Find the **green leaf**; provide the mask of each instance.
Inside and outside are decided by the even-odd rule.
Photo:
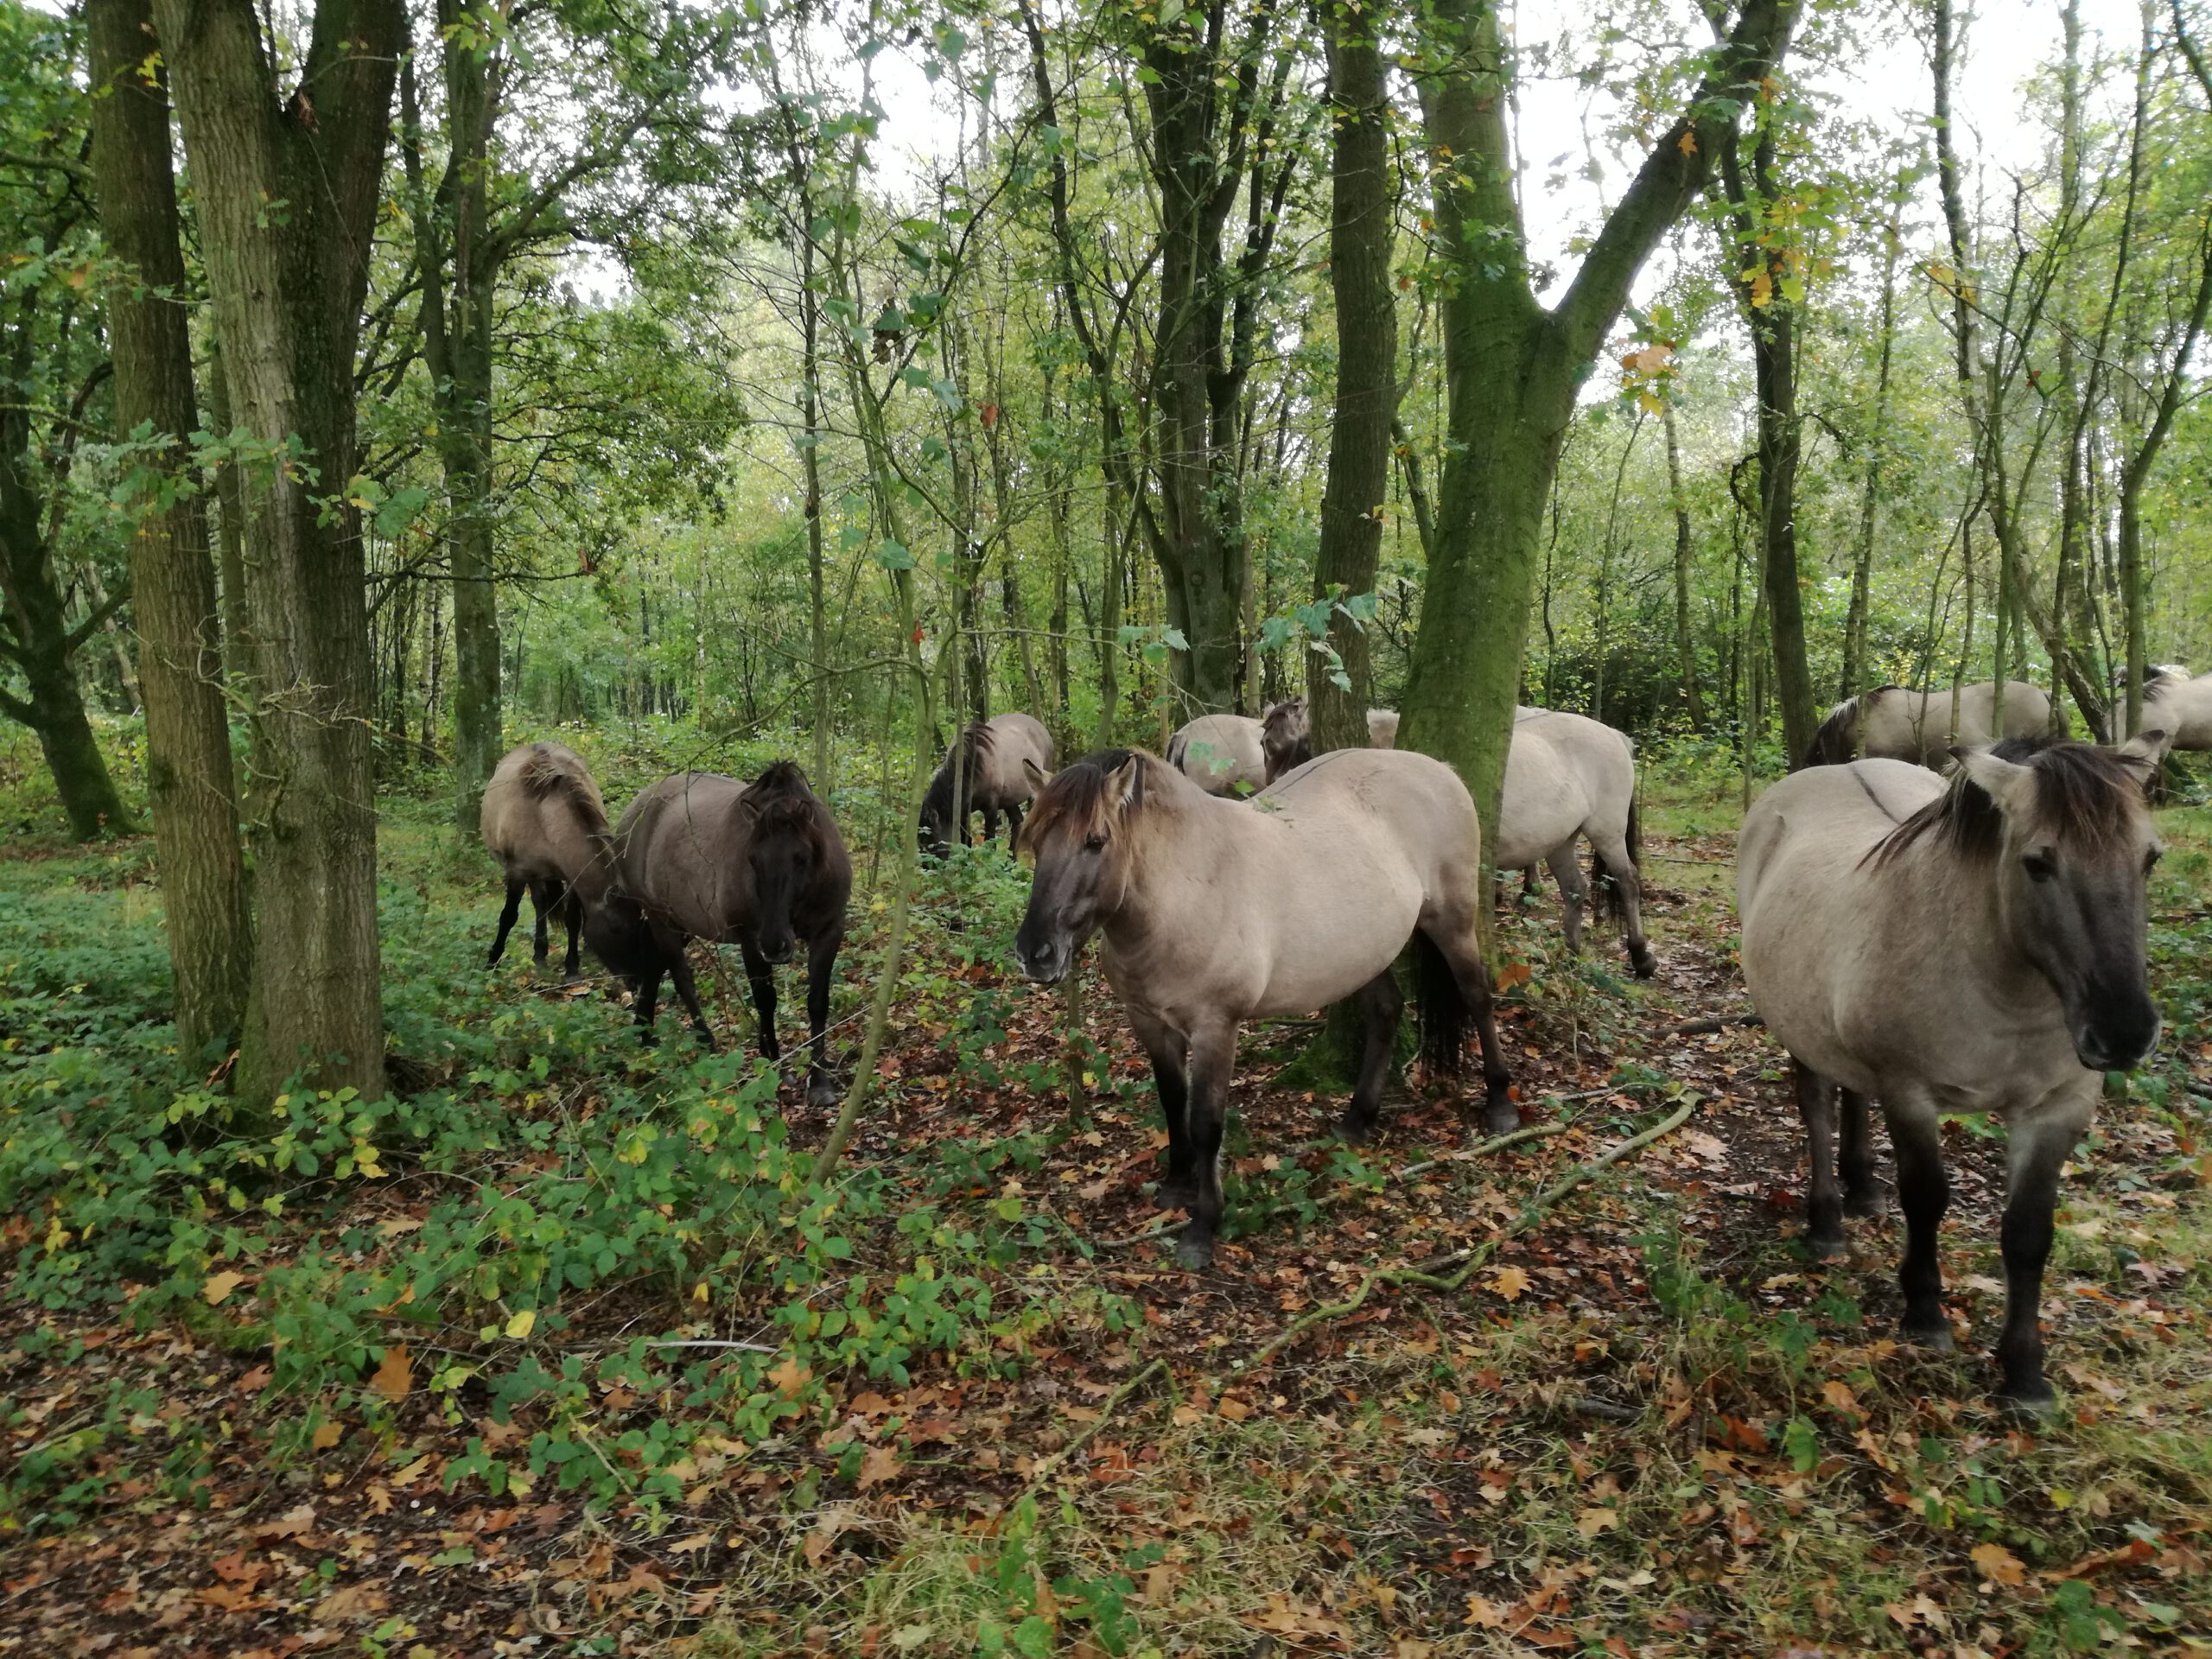
[[[375,534],[385,539],[392,538],[420,516],[430,499],[429,489],[419,486],[409,486],[393,494],[378,508],[374,519]]]
[[[903,570],[915,569],[918,562],[906,546],[895,540],[887,539],[878,543],[873,553],[875,561],[887,570]]]

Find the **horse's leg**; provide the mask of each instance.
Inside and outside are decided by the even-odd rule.
[[[664,963],[655,961],[648,965],[633,982],[633,1001],[634,1017],[640,1045],[652,1046],[658,1039],[655,1027],[658,994],[664,969]]]
[[[1847,1089],[1841,1090],[1840,1136],[1840,1163],[1843,1192],[1843,1213],[1847,1217],[1869,1217],[1880,1213],[1881,1204],[1875,1178],[1874,1155],[1871,1141],[1870,1103],[1866,1096]]]
[[[2053,1213],[2060,1168],[2089,1122],[2094,1096],[2041,1102],[2034,1110],[2017,1115],[2008,1127],[2007,1198],[1999,1235],[2007,1287],[2004,1323],[1997,1351],[2004,1377],[1998,1398],[2021,1410],[2039,1413],[2050,1406],[2055,1396],[2044,1370],[2044,1344],[2039,1326],[2040,1290],[2053,1236]]]
[[[572,885],[563,883],[559,907],[567,928],[567,946],[564,961],[564,981],[576,981],[580,973],[580,935],[582,911],[582,903]]]
[[[1641,874],[1630,854],[1624,832],[1614,831],[1591,838],[1594,856],[1617,885],[1620,900],[1627,952],[1635,975],[1641,978],[1650,978],[1656,970],[1656,960],[1646,940],[1641,917]]]
[[[511,877],[506,882],[505,902],[499,923],[496,936],[486,961],[487,969],[496,965],[501,958],[510,934],[518,918],[521,900],[526,884]]]
[[[1156,1189],[1156,1201],[1160,1208],[1185,1208],[1195,1192],[1187,1115],[1188,1086],[1185,1065],[1188,1048],[1181,1034],[1150,1015],[1140,1016],[1132,1010],[1128,1015],[1135,1032],[1153,1065],[1154,1080],[1169,1140],[1167,1173]]]
[[[1012,803],[1006,809],[1008,825],[1007,845],[1010,855],[1018,849],[1024,815],[1023,809],[1019,803]]]
[[[810,1053],[806,1100],[810,1107],[823,1110],[839,1103],[840,1091],[827,1060],[826,1033],[836,961],[843,938],[840,929],[809,944],[809,977],[807,1005]]]
[[[1387,968],[1357,995],[1363,1026],[1363,1048],[1359,1075],[1341,1129],[1345,1139],[1357,1143],[1372,1140],[1379,1116],[1379,1100],[1393,1055],[1402,1009],[1402,998],[1394,972]]]
[[[1792,1058],[1796,1101],[1808,1135],[1810,1166],[1807,1198],[1807,1242],[1816,1259],[1843,1255],[1847,1247],[1841,1193],[1836,1177],[1835,1155],[1836,1117],[1835,1104],[1836,1085],[1802,1061]]]
[[[772,969],[751,941],[741,941],[741,949],[757,1014],[759,1046],[763,1057],[772,1061],[781,1058],[775,1026],[777,999]]]
[[[1939,1119],[1932,1100],[1910,1094],[1902,1099],[1885,1098],[1883,1104],[1897,1160],[1899,1198],[1907,1228],[1906,1249],[1898,1277],[1906,1306],[1901,1332],[1908,1341],[1942,1352],[1954,1346],[1949,1326],[1942,1308],[1939,1230],[1948,1201],[1948,1185],[1941,1152]]]
[[[1541,866],[1536,862],[1524,867],[1522,872],[1522,898],[1524,902],[1536,900],[1541,895]]]
[[[1188,1093],[1185,1112],[1194,1194],[1189,1207],[1190,1218],[1179,1243],[1178,1260],[1187,1269],[1197,1270],[1210,1266],[1225,1204],[1221,1180],[1221,1157],[1236,1039],[1236,1024],[1221,1019],[1191,1033],[1188,1066]]]
[[[1563,928],[1566,943],[1571,953],[1580,954],[1583,947],[1583,930],[1589,887],[1580,864],[1574,839],[1571,836],[1561,847],[1547,855],[1546,861],[1560,888],[1564,909]]]
[[[667,952],[669,975],[678,995],[692,1019],[702,1044],[710,1051],[716,1050],[717,1044],[699,1000],[695,979],[683,941],[679,938],[673,950]]]
[[[983,823],[983,831],[980,844],[987,846],[997,838],[999,829],[999,811],[995,805],[986,804],[981,808]]]
[[[1448,964],[1478,1029],[1485,1084],[1485,1122],[1492,1135],[1511,1131],[1518,1123],[1518,1108],[1510,1094],[1510,1083],[1495,1022],[1491,972],[1481,951],[1473,915],[1450,917],[1439,914],[1424,930]]]
[[[555,896],[558,884],[541,880],[533,882],[531,888],[534,913],[533,938],[533,961],[539,970],[543,970],[550,955],[549,918],[557,901]]]

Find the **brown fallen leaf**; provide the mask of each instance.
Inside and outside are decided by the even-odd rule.
[[[2016,1586],[2024,1582],[2025,1567],[2008,1549],[1996,1543],[1984,1543],[1970,1550],[1970,1558],[1977,1568],[1989,1580],[2001,1586]]]
[[[901,1471],[902,1465],[894,1449],[887,1446],[879,1446],[868,1449],[855,1482],[859,1489],[865,1490],[874,1484],[896,1478]]]
[[[386,1349],[378,1368],[370,1379],[369,1386],[372,1391],[394,1403],[404,1399],[411,1390],[411,1354],[407,1344],[397,1344]]]
[[[245,1275],[237,1272],[226,1270],[210,1275],[203,1284],[201,1294],[211,1306],[219,1304],[245,1281]]]
[[[1487,1281],[1490,1288],[1502,1299],[1510,1302],[1516,1301],[1528,1288],[1531,1281],[1528,1274],[1519,1267],[1507,1266],[1491,1274]]]

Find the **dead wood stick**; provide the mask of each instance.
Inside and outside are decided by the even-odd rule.
[[[1730,1027],[1764,1027],[1764,1016],[1754,1012],[1701,1018],[1675,1027],[1664,1034],[1672,1037],[1715,1033]]]
[[[1155,1358],[1114,1392],[1100,1408],[1097,1416],[1064,1446],[1034,1467],[1026,1490],[1033,1493],[1050,1476],[1083,1449],[1100,1432],[1121,1406],[1159,1376],[1167,1374],[1168,1365],[1165,1357]]]
[[[1580,1166],[1532,1198],[1510,1224],[1483,1243],[1407,1268],[1378,1270],[1367,1275],[1353,1294],[1343,1301],[1315,1308],[1293,1322],[1246,1360],[1237,1362],[1232,1369],[1239,1374],[1257,1370],[1316,1325],[1348,1315],[1362,1307],[1376,1288],[1413,1285],[1444,1293],[1456,1292],[1507,1241],[1532,1230],[1559,1202],[1611,1166],[1675,1129],[1688,1120],[1700,1101],[1693,1093],[1662,1122],[1619,1142],[1599,1157]],[[1447,1274],[1440,1271],[1446,1267],[1458,1269]]]
[[[1406,1180],[1446,1163],[1471,1160],[1531,1140],[1557,1135],[1573,1126],[1566,1119],[1553,1119],[1526,1126],[1459,1151],[1405,1166],[1395,1172],[1396,1179]]]

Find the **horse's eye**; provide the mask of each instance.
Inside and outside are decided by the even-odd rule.
[[[1084,843],[1085,851],[1094,853],[1101,852],[1106,844],[1106,837],[1103,834],[1094,832],[1086,836]]]
[[[2023,865],[2031,879],[2038,882],[2049,881],[2056,874],[2056,863],[2049,855],[2038,853],[2026,855],[2023,860]]]

